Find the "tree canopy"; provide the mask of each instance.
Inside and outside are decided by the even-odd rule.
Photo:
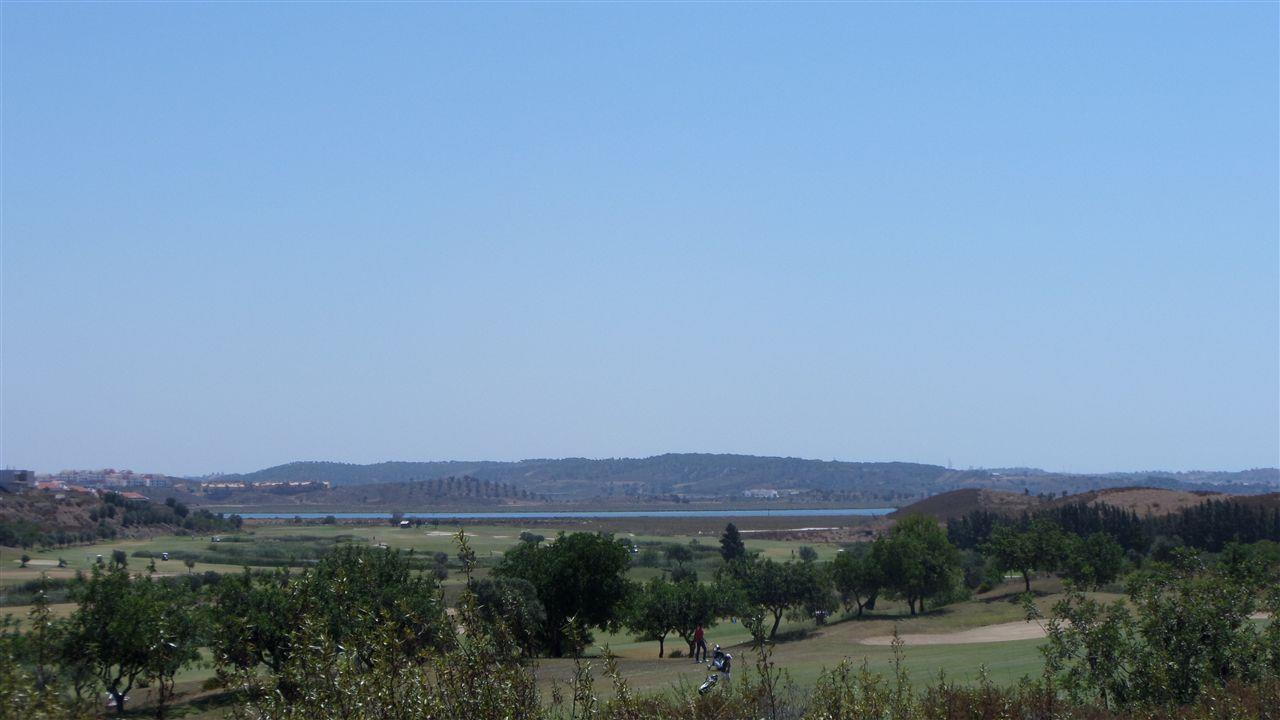
[[[1067,540],[1057,525],[1043,517],[1031,521],[1027,528],[1021,530],[1009,525],[996,525],[984,549],[992,558],[1001,571],[1017,571],[1023,576],[1026,592],[1031,592],[1030,579],[1035,571],[1052,571],[1057,569],[1063,560]]]
[[[747,559],[747,552],[739,531],[733,523],[728,523],[720,538],[721,552],[722,559],[727,563]]]
[[[957,584],[960,565],[959,551],[949,542],[944,529],[932,518],[921,515],[909,515],[896,523],[887,537],[879,539],[873,544],[872,558],[883,574],[886,588],[906,600],[913,615],[923,610],[925,599],[949,593]]]
[[[495,576],[523,579],[532,585],[547,615],[543,633],[544,644],[550,654],[559,657],[571,649],[566,629],[569,624],[573,625],[572,637],[585,639],[589,628],[617,629],[621,618],[621,607],[632,588],[624,576],[630,565],[630,550],[608,534],[563,533],[550,543],[521,543],[507,553],[494,571]]]
[[[861,617],[865,607],[874,603],[874,599],[884,584],[884,575],[878,563],[868,554],[857,554],[850,551],[840,553],[832,563],[830,572],[835,589],[847,613],[856,605],[858,617]]]

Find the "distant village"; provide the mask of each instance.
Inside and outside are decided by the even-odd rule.
[[[212,491],[260,489],[267,490],[292,490],[329,489],[330,483],[326,481],[288,481],[253,483],[238,481],[211,481],[189,480],[153,473],[136,473],[131,470],[119,470],[109,468],[97,470],[64,470],[54,474],[37,474],[30,470],[0,469],[0,492],[15,493],[44,492],[62,495],[69,493],[96,495],[105,492],[116,492],[127,500],[149,500],[147,496],[131,488],[174,488],[197,494]]]
[[[94,470],[70,470],[52,474],[37,474],[29,470],[0,469],[0,491],[12,493],[45,492],[61,496],[68,493],[97,495],[101,492],[114,491],[127,500],[149,500],[143,493],[125,488],[151,488],[170,487],[172,483],[169,477],[153,474],[140,474],[127,470],[119,471],[114,469]]]

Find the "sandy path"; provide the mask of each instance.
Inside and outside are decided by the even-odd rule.
[[[943,645],[977,643],[1002,642],[1044,638],[1047,632],[1047,620],[1043,623],[1019,621],[990,625],[951,633],[935,633],[899,634],[905,645]],[[873,636],[859,641],[863,644],[885,646],[892,644],[892,636]],[[1270,616],[1262,612],[1250,615],[1251,619],[1264,619]]]
[[[1043,638],[1046,633],[1045,628],[1034,622],[1017,621],[985,626],[956,632],[944,633],[899,634],[905,645],[940,645],[997,642]],[[893,636],[875,636],[861,640],[861,644],[874,645],[891,645]]]

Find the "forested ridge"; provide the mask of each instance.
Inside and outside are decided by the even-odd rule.
[[[978,487],[1042,493],[1077,492],[1129,485],[1228,492],[1265,492],[1280,487],[1280,470],[1264,469],[1240,472],[1154,473],[1116,473],[1101,475],[1070,475],[1027,470],[1017,471],[956,470],[937,465],[906,462],[843,462],[784,457],[690,453],[637,458],[589,459],[585,458],[535,459],[512,462],[483,461],[389,462],[364,465],[327,462],[296,462],[239,475],[220,476],[219,480],[249,482],[326,481],[335,486],[420,481],[452,476],[465,476],[512,485],[526,492],[559,500],[599,497],[656,497],[674,495],[690,497],[736,497],[751,489],[774,489],[802,500],[858,500],[898,504],[950,490]]]

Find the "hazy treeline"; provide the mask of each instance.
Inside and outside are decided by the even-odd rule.
[[[959,548],[977,548],[988,542],[995,528],[1004,524],[1024,528],[1036,520],[1047,520],[1069,534],[1081,537],[1100,532],[1108,534],[1128,552],[1143,554],[1155,547],[1167,548],[1182,545],[1218,553],[1230,542],[1252,543],[1261,540],[1280,542],[1280,508],[1231,500],[1208,500],[1203,503],[1160,516],[1140,517],[1135,511],[1104,504],[1073,503],[1040,510],[1013,518],[984,510],[973,511],[948,523],[948,536]]]

